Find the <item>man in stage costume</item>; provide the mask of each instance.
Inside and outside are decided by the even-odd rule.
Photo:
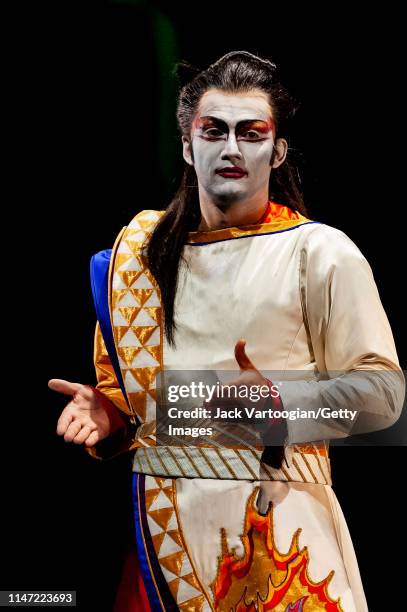
[[[342,512],[332,488],[328,448],[330,439],[387,428],[399,418],[404,398],[404,384],[391,331],[368,263],[352,241],[343,232],[307,218],[288,144],[290,122],[296,110],[292,99],[276,77],[276,66],[269,61],[241,51],[228,53],[203,71],[192,69],[180,92],[177,114],[186,166],[181,186],[166,211],[142,210],[119,234],[112,250],[100,252],[91,260],[92,286],[98,319],[95,338],[96,388],[53,378],[49,387],[73,397],[58,421],[57,432],[67,440],[83,445],[93,457],[103,459],[134,450],[133,485],[136,541],[116,610],[261,611],[366,611],[367,606],[353,546]],[[236,388],[276,383],[270,372],[291,373],[279,387],[279,396],[263,402],[274,411],[319,406],[330,407],[332,416],[311,421],[271,419],[264,446],[247,441],[248,423],[224,427],[229,444],[207,436],[189,443],[159,443],[156,425],[158,373],[185,371],[231,371]],[[338,414],[344,407],[356,411],[354,420]]]

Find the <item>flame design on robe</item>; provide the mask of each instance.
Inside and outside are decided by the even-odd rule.
[[[299,549],[300,528],[294,533],[288,552],[284,554],[279,551],[274,543],[273,518],[273,509],[270,505],[265,515],[259,514],[254,506],[255,497],[260,488],[256,488],[249,497],[246,510],[244,531],[241,540],[245,551],[241,558],[236,557],[235,548],[229,552],[225,529],[221,530],[222,552],[218,560],[218,573],[211,586],[214,596],[214,609],[218,612],[261,612],[272,610],[279,612],[316,612],[322,610],[330,612],[343,612],[339,599],[334,601],[328,594],[328,586],[334,574],[333,569],[326,578],[319,582],[312,581],[308,574],[309,555],[307,548]]]

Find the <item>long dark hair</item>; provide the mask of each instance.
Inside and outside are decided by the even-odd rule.
[[[276,128],[276,138],[285,138],[289,141],[291,122],[298,108],[292,97],[276,78],[276,67],[274,63],[245,51],[234,51],[223,56],[202,72],[183,61],[175,68],[181,81],[187,73],[189,79],[180,90],[177,109],[178,126],[182,135],[190,136],[191,128],[201,98],[208,89],[215,88],[228,93],[245,92],[255,88],[263,90],[268,96]],[[174,345],[174,332],[176,328],[174,320],[174,305],[177,288],[179,266],[188,232],[196,230],[201,218],[197,179],[194,167],[186,164],[180,185],[174,197],[152,233],[147,249],[149,267],[159,286],[164,312],[164,330],[169,344]],[[283,164],[271,172],[269,184],[269,198],[303,214],[307,214],[303,199],[297,165],[293,163],[290,146],[287,156]]]

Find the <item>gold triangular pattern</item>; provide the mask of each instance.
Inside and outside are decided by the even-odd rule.
[[[147,278],[151,283],[151,284],[155,286],[156,284],[156,283],[155,279],[150,270],[146,267],[144,271],[144,273]]]
[[[166,532],[169,537],[173,540],[182,548],[183,548],[183,543],[180,535],[178,529],[174,529]]]
[[[127,321],[129,326],[131,326],[138,313],[140,309],[136,307],[120,307],[119,305],[119,311],[122,315]]]
[[[180,604],[180,603],[177,604],[180,611],[183,612],[191,612],[192,610],[195,612],[202,612],[205,600],[203,595],[201,595],[194,598]]]
[[[145,307],[145,310],[150,317],[156,321],[157,325],[161,325],[161,317],[162,311],[161,307]]]
[[[183,550],[175,553],[159,559],[159,563],[166,569],[170,571],[175,575],[179,576],[182,568],[183,559],[186,553]]]
[[[146,491],[146,497],[147,513],[160,527],[164,529],[162,533],[152,536],[153,544],[158,558],[165,535],[169,537],[182,549],[167,556],[157,559],[162,567],[178,577],[179,578],[167,582],[176,602],[180,581],[179,575],[182,570],[183,562],[187,554],[185,550],[182,538],[178,528],[167,531],[167,527],[174,517],[177,522],[178,521],[174,506],[174,497],[173,482],[171,478],[169,485],[165,483],[167,479],[163,477],[155,477],[157,488],[150,489]],[[148,511],[160,492],[164,493],[171,503],[173,507],[163,508],[158,510]],[[201,608],[195,608],[193,602],[199,602],[199,606],[202,607],[205,600],[205,595],[195,596],[189,600],[182,602],[183,610],[193,610]],[[192,587],[202,592],[202,588],[193,573],[181,577]]]
[[[155,289],[153,288],[139,288],[141,289],[135,288],[130,289],[130,290],[133,296],[136,298],[142,307],[147,300],[148,300]]]
[[[167,487],[162,489],[165,494],[172,503],[173,503],[173,496],[172,487]]]
[[[159,362],[160,357],[160,353],[161,347],[159,346],[145,346],[144,348],[150,353],[155,360]]]
[[[154,547],[156,551],[159,551],[164,538],[166,534],[164,533],[166,532],[163,532],[152,536],[152,539]]]
[[[147,235],[143,229],[140,225],[141,224],[137,224],[137,228],[136,226],[132,224],[131,227],[129,225],[129,230],[127,234],[126,240],[131,240],[131,239],[135,241],[142,242],[145,240],[146,236]]]
[[[154,476],[156,482],[158,487],[161,488],[162,488],[163,483],[165,482],[166,478],[162,477]]]
[[[115,289],[115,294],[118,306],[120,303],[124,295],[128,294],[129,290],[130,289],[117,289],[116,291]]]
[[[144,270],[145,264],[141,256],[142,255],[138,255],[133,252],[133,254],[131,255],[133,267],[135,270],[139,270],[139,274],[143,273],[143,268]],[[133,250],[127,242],[125,241],[128,246],[130,251],[132,251]]]
[[[117,270],[117,273],[120,277],[125,285],[130,288],[130,287],[140,274],[140,273],[141,272],[132,270],[122,271]]]
[[[142,307],[155,293],[160,300],[159,288],[154,278],[148,269],[146,258],[143,253],[146,238],[150,235],[156,223],[164,211],[144,211],[136,215],[124,232],[115,255],[113,277],[117,275],[128,289],[120,288],[111,291],[111,311],[116,313],[113,320],[121,324],[113,326],[113,333],[118,353],[123,360],[122,371],[128,396],[132,409],[142,423],[145,422],[147,392],[155,381],[157,372],[162,369],[162,349],[160,339],[155,347],[146,346],[153,333],[161,327],[162,315],[162,306]],[[129,386],[134,378],[144,390],[136,393],[130,390]],[[132,332],[140,345],[148,351],[137,360],[142,348],[134,346],[131,337]],[[129,347],[119,347],[120,342],[130,329]],[[137,367],[137,363],[149,363],[148,353],[157,364]],[[129,299],[120,307],[119,302],[129,291]],[[148,325],[132,325],[140,315],[139,322],[144,321]],[[126,370],[130,372],[133,377],[128,378],[124,375]],[[136,287],[130,288],[139,279],[140,288]],[[131,307],[132,297],[136,300],[137,305]],[[162,337],[161,331],[154,341]],[[131,367],[135,359],[136,367]],[[122,325],[127,320],[128,326]],[[124,269],[120,270],[124,263]],[[126,337],[124,344],[128,342]]]
[[[136,368],[132,369],[132,373],[138,382],[143,386],[146,391],[150,388],[153,382],[155,381],[157,373],[159,372],[160,368],[159,366],[150,366],[142,368]]]
[[[120,252],[116,253],[115,265],[117,270],[132,257],[130,253],[118,253]]]
[[[130,366],[134,358],[141,350],[141,348],[126,347],[122,347],[118,348],[118,350],[119,355],[128,366]]]
[[[147,511],[151,505],[155,500],[160,492],[160,489],[149,489],[145,491],[145,499]]]
[[[143,217],[148,215],[144,215],[144,210],[137,219],[141,229],[145,231],[148,235],[151,233],[151,219],[144,219]]]
[[[190,573],[190,574],[182,576],[183,581],[184,580],[193,587],[200,591],[202,589],[201,588],[196,578],[193,573]]]
[[[148,269],[145,255],[142,251],[144,243],[143,231],[147,237],[162,213],[150,211],[144,211],[133,219],[131,226],[126,229],[122,237],[124,244],[124,252],[128,248],[132,253],[116,253],[115,267],[111,278],[120,278],[122,283],[116,281],[117,289],[111,291],[111,313],[115,312],[115,320],[121,325],[114,325],[113,330],[116,348],[127,332],[131,331],[146,352],[142,359],[149,355],[157,362],[157,366],[131,367],[131,365],[143,349],[136,346],[120,347],[118,353],[123,359],[122,371],[126,386],[134,385],[136,380],[145,391],[132,392],[128,391],[129,400],[133,410],[143,424],[145,420],[147,392],[156,380],[157,373],[163,369],[161,340],[162,306],[144,306],[147,302],[154,303],[150,298],[155,294],[160,302],[160,292],[155,280]],[[160,560],[162,567],[179,576],[186,553],[181,536],[178,529],[166,530],[169,524],[173,525],[174,511],[174,503],[172,486],[164,486],[165,479],[156,480],[157,488],[146,490],[146,508],[152,520],[164,531],[151,537],[158,558],[166,534],[182,549]],[[161,490],[171,503],[172,507],[153,511],[149,513],[149,509],[157,498]],[[181,578],[168,582],[173,596],[176,601]],[[184,579],[186,583],[202,592],[194,575],[189,573]],[[154,346],[148,346],[149,340],[158,327],[160,329],[159,342]],[[203,596],[195,597],[182,603],[182,609],[186,609],[190,601],[197,602],[202,606]],[[118,302],[125,297],[127,291],[130,297],[121,307]],[[140,278],[140,287],[131,287]],[[133,297],[138,305],[130,306]],[[145,283],[142,277],[143,273],[150,283]],[[130,333],[128,343],[133,344]],[[150,394],[153,398],[156,394],[151,390]],[[120,266],[124,264],[124,269],[119,271]],[[139,322],[133,325],[139,316]],[[146,325],[139,325],[143,321]],[[125,320],[128,325],[123,325]]]
[[[129,327],[121,326],[115,326],[114,328],[115,332],[115,336],[117,339],[116,348],[119,349],[120,342],[125,335],[129,330]]]
[[[156,523],[165,530],[167,529],[167,526],[174,511],[173,508],[163,508],[149,512],[149,516],[151,516]]]
[[[157,328],[157,326],[151,326],[139,327],[133,326],[133,330],[142,345],[146,345],[146,344],[153,333]]]
[[[155,389],[149,389],[148,393],[152,398],[155,402],[157,399],[157,390]]]
[[[168,583],[168,585],[173,596],[176,602],[177,600],[177,596],[179,585],[180,579],[178,578]]]
[[[132,250],[136,245],[136,247],[141,248],[143,245],[147,237],[147,234],[143,232],[139,231],[134,232],[134,230],[131,235],[130,235],[126,238],[126,242]]]

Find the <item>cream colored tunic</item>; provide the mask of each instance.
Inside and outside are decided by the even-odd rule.
[[[209,235],[191,234],[191,243],[186,246],[175,307],[177,328],[175,349],[164,342],[163,360],[166,369],[236,370],[234,347],[238,338],[246,338],[246,353],[260,371],[298,372],[297,380],[282,385],[280,390],[285,409],[325,404],[335,409],[348,404],[357,409],[361,432],[385,428],[397,421],[403,403],[404,387],[391,330],[379,297],[370,266],[357,247],[343,232],[323,224],[307,223],[283,231],[257,230],[255,234],[226,237],[222,229]],[[213,606],[211,586],[217,575],[217,558],[222,554],[220,532],[224,527],[229,550],[234,549],[237,557],[243,556],[242,533],[248,497],[259,486],[261,496],[256,499],[257,509],[264,513],[272,500],[275,543],[280,552],[287,552],[295,532],[301,527],[300,548],[307,547],[309,558],[308,573],[313,582],[323,580],[333,570],[334,574],[328,588],[330,598],[339,598],[342,610],[364,612],[367,606],[352,543],[344,517],[328,478],[323,479],[314,456],[309,471],[317,475],[314,479],[299,476],[273,481],[259,472],[256,479],[239,472],[233,457],[224,450],[225,473],[218,464],[221,477],[197,478],[190,461],[183,464],[183,476],[174,468],[179,527],[192,564],[207,597],[203,610]],[[319,419],[312,434],[298,421],[288,422],[290,451],[295,452],[295,443],[348,436],[351,427],[349,423]],[[141,449],[136,454],[133,470],[152,474],[153,454],[146,463]],[[227,467],[229,459],[240,476],[238,480],[230,477]],[[334,371],[341,378],[340,391],[333,385]],[[153,476],[146,476],[148,487],[154,487]],[[304,602],[304,610],[326,609],[322,607],[308,607]],[[150,516],[151,529],[158,527]]]
[[[337,610],[365,612],[367,607],[353,546],[343,514],[331,486],[330,466],[327,451],[330,439],[387,428],[399,418],[404,398],[404,379],[399,366],[391,330],[380,300],[369,264],[351,240],[340,230],[293,215],[272,203],[273,221],[257,226],[191,233],[184,252],[175,306],[177,330],[175,348],[168,345],[162,331],[159,292],[141,254],[144,242],[162,212],[142,211],[119,236],[114,247],[111,268],[110,308],[113,332],[127,399],[120,388],[98,327],[96,331],[95,360],[99,389],[124,412],[137,431],[119,442],[118,451],[136,449],[132,470],[142,475],[139,486],[145,487],[144,511],[159,567],[180,610],[232,610],[244,595],[257,602],[273,596],[280,602],[272,608],[278,611]],[[239,338],[245,338],[247,355],[262,373],[278,383],[284,408],[289,411],[322,406],[332,409],[351,408],[357,413],[357,420],[318,417],[312,422],[289,420],[285,460],[279,470],[261,463],[261,452],[238,441],[235,448],[164,447],[155,445],[155,375],[157,371],[215,370],[221,378],[237,372],[233,349]],[[306,561],[306,573],[289,573]],[[100,450],[92,447],[89,454],[102,459]]]

